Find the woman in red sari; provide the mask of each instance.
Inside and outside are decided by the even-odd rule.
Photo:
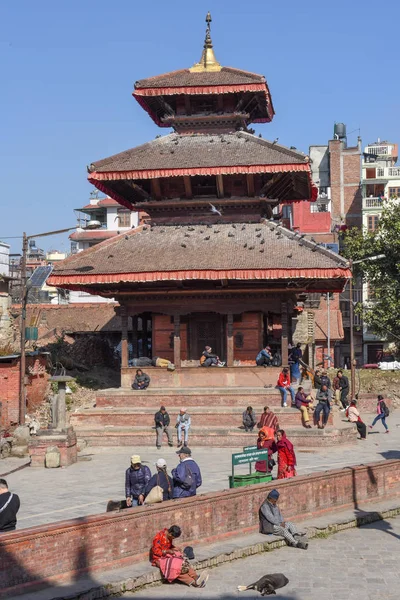
[[[272,456],[273,453],[272,448],[275,443],[274,438],[274,430],[268,427],[264,427],[259,430],[257,445],[257,449],[268,449],[268,463]],[[260,460],[255,463],[255,468],[256,472],[265,473],[269,473],[270,471],[266,460]]]
[[[273,452],[278,451],[278,474],[277,478],[280,479],[290,478],[297,475],[295,467],[296,467],[296,457],[293,445],[288,439],[284,430],[277,430],[276,437],[277,441],[273,444],[272,449]]]

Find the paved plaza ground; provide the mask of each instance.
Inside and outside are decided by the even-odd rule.
[[[0,477],[6,477],[11,490],[17,493],[21,499],[21,509],[18,516],[18,529],[66,519],[101,513],[105,511],[106,504],[109,499],[122,499],[124,495],[124,472],[129,465],[131,453],[139,453],[144,463],[149,465],[153,473],[155,459],[162,457],[166,458],[169,470],[177,465],[178,459],[175,448],[164,447],[158,452],[155,447],[145,448],[120,447],[116,448],[86,448],[82,453],[81,459],[77,464],[65,469],[45,469],[25,467],[29,459],[8,458],[0,461]],[[299,475],[330,469],[400,457],[400,414],[392,413],[388,420],[390,431],[388,435],[384,434],[382,425],[378,424],[373,433],[369,435],[367,440],[351,446],[342,445],[318,450],[296,449]],[[228,488],[228,477],[231,471],[231,455],[233,451],[241,451],[241,448],[212,448],[200,447],[193,449],[193,457],[200,465],[203,476],[203,486],[199,489],[203,493]],[[249,434],[249,444],[255,443],[257,435]],[[365,422],[370,423],[373,416],[364,415]]]
[[[205,589],[197,590],[178,584],[158,586],[135,593],[126,593],[122,598],[136,600],[155,598],[171,599],[210,600],[216,598],[223,600],[248,600],[261,597],[256,591],[237,592],[237,585],[248,585],[267,573],[282,572],[289,578],[289,584],[277,592],[276,598],[283,600],[397,600],[400,596],[400,571],[398,567],[400,559],[400,517],[340,533],[323,539],[310,540],[309,550],[304,551],[286,547],[278,550],[235,561],[211,570],[209,581]]]

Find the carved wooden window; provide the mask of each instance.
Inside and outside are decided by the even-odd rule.
[[[244,344],[244,337],[243,333],[239,332],[237,332],[234,337],[235,348],[239,349],[243,348]]]

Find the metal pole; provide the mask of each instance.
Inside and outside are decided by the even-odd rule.
[[[351,380],[351,398],[355,398],[355,365],[354,336],[354,315],[353,292],[353,275],[352,270],[353,266],[353,262],[350,258],[349,263],[349,268],[351,272],[351,276],[349,282],[350,312],[349,310],[350,324],[350,358]]]
[[[26,262],[28,242],[28,238],[25,232],[23,234],[23,241],[21,265],[21,317],[20,340],[20,375],[19,398],[19,424],[21,425],[25,424],[26,404],[25,377],[26,365],[25,343],[27,293],[26,282]]]
[[[327,345],[328,365],[328,369],[330,368],[331,364],[331,359],[330,361],[331,356],[330,349],[331,345],[331,341],[330,316],[330,294],[328,291],[327,296]]]

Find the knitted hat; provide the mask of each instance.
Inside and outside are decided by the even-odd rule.
[[[275,489],[274,489],[269,492],[268,497],[269,498],[273,499],[278,500],[280,495],[278,491]]]

